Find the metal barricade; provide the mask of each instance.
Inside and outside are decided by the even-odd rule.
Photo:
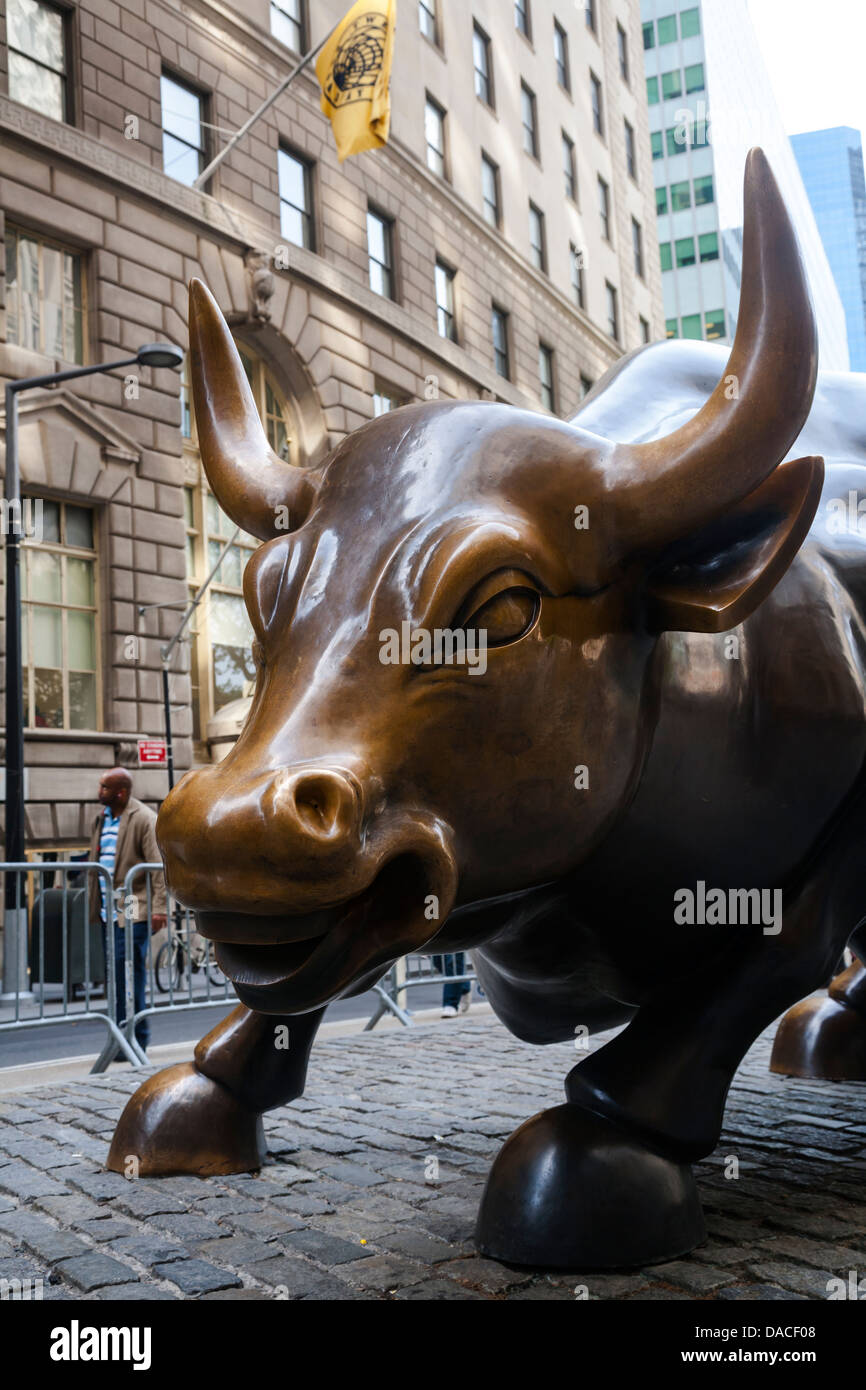
[[[442,985],[466,982],[475,983],[477,978],[474,968],[459,974],[446,973],[449,961],[454,961],[456,955],[465,953],[442,953],[428,954],[417,953],[407,956],[396,962],[382,979],[373,987],[373,991],[378,997],[375,1010],[365,1025],[364,1031],[371,1031],[384,1015],[389,1013],[396,1017],[403,1026],[412,1026],[412,1012],[405,1007],[405,995],[402,1001],[403,991],[423,985]],[[441,960],[446,972],[437,969],[436,962]]]
[[[92,1070],[103,1070],[102,1057],[120,1052],[136,1066],[145,1062],[139,1048],[125,1036],[117,1022],[115,962],[112,937],[101,919],[96,924],[91,918],[89,904],[90,879],[95,874],[100,881],[100,894],[114,925],[115,917],[114,891],[109,874],[102,864],[86,861],[75,862],[36,861],[30,862],[0,862],[4,893],[4,940],[3,991],[0,995],[0,1034],[26,1028],[92,1020],[105,1024],[108,1034],[106,1047]],[[95,1008],[94,995],[98,993],[99,964],[95,958],[93,931],[101,938],[104,969],[105,1009]],[[84,875],[84,895],[71,914],[69,876]],[[61,1003],[50,1000],[48,985],[60,989]],[[13,875],[13,901],[6,902],[8,876]],[[59,873],[63,879],[60,891],[46,881]],[[28,908],[28,877],[32,874],[33,902]],[[81,963],[77,973],[71,969],[73,953]],[[75,1000],[75,987],[84,989],[83,1000]],[[48,899],[48,892],[59,892],[59,901]],[[59,908],[59,932],[54,931]],[[47,977],[59,972],[59,979]]]
[[[86,1020],[100,1021],[107,1029],[106,1043],[90,1071],[103,1072],[118,1052],[135,1066],[147,1065],[147,1057],[136,1035],[143,1020],[162,1012],[233,1006],[237,999],[233,988],[218,966],[211,943],[197,932],[192,912],[166,895],[166,932],[159,942],[153,930],[153,875],[164,873],[162,863],[140,863],[128,871],[122,888],[114,890],[106,867],[93,861],[0,863],[0,875],[14,874],[14,904],[7,904],[4,920],[4,991],[0,998],[0,1032]],[[454,955],[413,955],[400,959],[373,988],[378,1004],[364,1028],[371,1031],[386,1013],[395,1016],[404,1027],[413,1025],[405,991],[422,986],[476,981],[474,969],[448,974]],[[90,876],[100,879],[100,894],[110,913],[111,927],[91,919],[89,903]],[[98,969],[94,969],[94,929],[103,949],[105,1005],[95,1007]],[[26,875],[32,875],[36,892],[27,908]],[[71,888],[68,879],[82,874],[85,889]],[[46,921],[59,917],[59,931],[46,931]],[[48,984],[60,991],[60,1001],[48,999]],[[63,879],[61,890],[52,887],[56,874]],[[83,989],[83,999],[75,999],[75,988]]]
[[[154,949],[155,934],[152,929],[153,907],[153,874],[165,872],[161,863],[141,863],[130,868],[119,894],[118,908],[124,923],[125,1021],[122,1025],[129,1045],[139,1048],[135,1036],[137,1027],[143,1019],[168,1010],[178,1012],[209,1007],[233,1006],[237,1001],[233,988],[218,966],[211,942],[197,932],[192,912],[175,901],[167,891],[165,939]],[[139,932],[139,944],[135,942],[136,927],[146,929]],[[136,955],[140,966],[136,982]],[[140,950],[143,937],[145,950]]]

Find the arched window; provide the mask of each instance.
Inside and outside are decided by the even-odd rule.
[[[190,597],[197,591],[219,558],[227,542],[231,542],[192,622],[193,647],[191,664],[193,728],[198,757],[207,759],[207,722],[229,703],[249,695],[255,679],[251,654],[252,632],[244,605],[242,590],[243,569],[260,541],[237,528],[220,507],[206,480],[198,452],[187,359],[182,380],[182,430],[184,438],[185,470],[184,504],[187,535],[186,563]],[[271,446],[282,459],[296,462],[297,436],[289,403],[270,370],[259,356],[245,344],[238,344],[238,351]]]

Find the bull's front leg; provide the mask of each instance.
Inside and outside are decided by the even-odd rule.
[[[193,1061],[166,1068],[147,1079],[130,1098],[119,1120],[110,1149],[107,1166],[116,1172],[160,1175],[184,1173],[205,1176],[254,1170],[262,1165],[266,1151],[261,1114],[291,1101],[303,1093],[310,1050],[324,1009],[289,1018],[256,1013],[240,1005],[197,1044]]]
[[[722,960],[701,966],[675,990],[660,990],[619,1035],[572,1070],[566,1081],[567,1103],[532,1117],[505,1143],[492,1168],[479,1212],[478,1241],[482,1253],[515,1264],[577,1269],[635,1267],[684,1255],[704,1238],[704,1223],[690,1163],[712,1151],[720,1135],[727,1092],[737,1067],[754,1039],[779,1013],[825,980],[845,938],[824,890],[826,882],[806,889],[787,916],[781,937],[738,938]]]

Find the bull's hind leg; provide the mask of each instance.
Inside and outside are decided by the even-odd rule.
[[[108,1168],[125,1174],[156,1175],[184,1173],[204,1176],[254,1170],[261,1166],[266,1152],[261,1114],[302,1095],[310,1050],[324,1010],[289,1018],[259,1014],[240,1005],[198,1043],[192,1062],[172,1066],[148,1078],[130,1098],[117,1125],[108,1157]]]
[[[826,998],[813,997],[800,1002],[783,1017],[776,1033],[770,1067],[776,1073],[804,1078],[853,1081],[866,1081],[866,970],[861,959],[856,959],[851,966],[832,980]],[[851,939],[850,948],[866,959],[866,926],[861,926]]]

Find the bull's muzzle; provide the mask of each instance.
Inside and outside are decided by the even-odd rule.
[[[416,807],[389,807],[371,816],[365,811],[365,784],[357,774],[346,769],[307,764],[251,779],[224,765],[187,775],[164,803],[156,826],[170,886],[178,900],[196,910],[199,930],[217,944],[217,958],[242,999],[251,1008],[274,1013],[303,1012],[365,987],[402,954],[422,948],[443,927],[457,895],[457,869],[451,830],[435,816]]]
[[[157,833],[171,888],[180,901],[194,909],[254,912],[304,912],[351,893],[361,845],[365,801],[360,778],[348,770],[311,765],[283,769],[251,778],[219,765],[188,774],[164,801],[158,818]]]

